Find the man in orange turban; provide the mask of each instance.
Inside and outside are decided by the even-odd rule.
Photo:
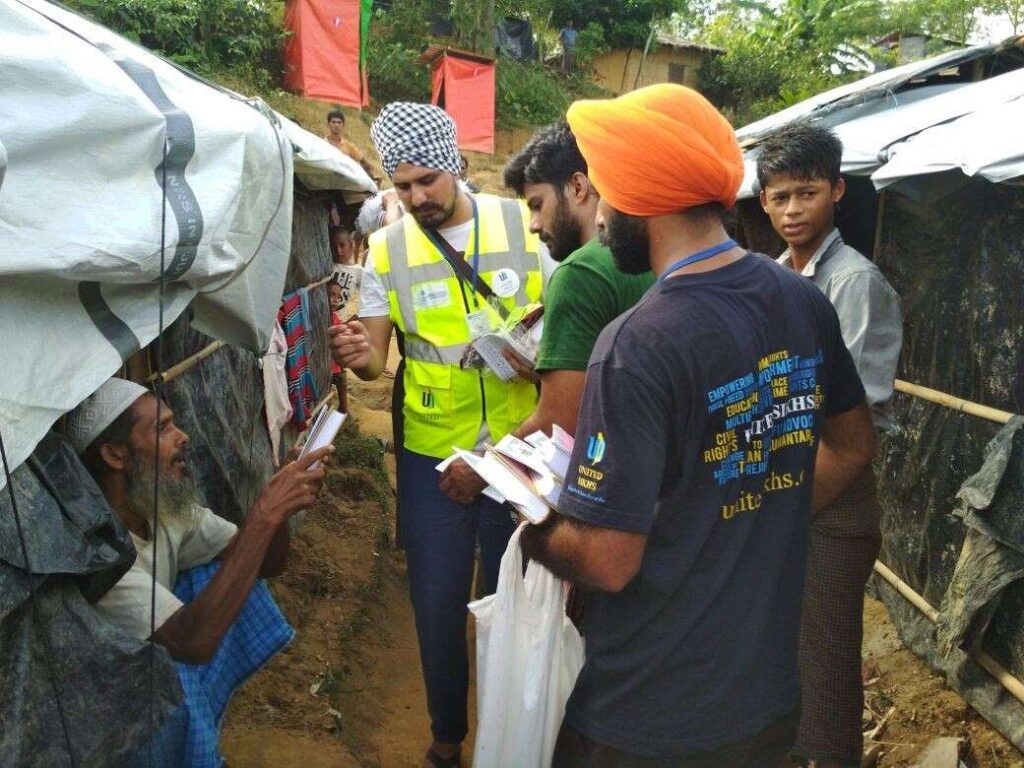
[[[703,96],[677,85],[658,85],[609,101],[576,102],[567,116],[600,194],[597,224],[620,269],[629,272],[652,269],[660,278],[638,305],[604,328],[590,360],[572,455],[557,515],[522,534],[523,551],[558,574],[590,589],[584,621],[588,655],[567,707],[552,763],[562,768],[644,768],[656,766],[776,768],[795,741],[800,697],[797,648],[810,511],[828,505],[871,461],[874,436],[863,390],[828,298],[774,261],[742,250],[726,233],[719,214],[735,200],[742,173],[741,155],[730,125]]]

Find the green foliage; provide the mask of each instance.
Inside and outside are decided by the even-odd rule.
[[[612,48],[643,48],[649,36],[652,24],[661,19],[666,19],[674,13],[685,13],[689,5],[688,0],[562,0],[553,8],[553,24],[559,27],[569,20],[573,19],[578,29],[593,22],[602,28],[606,43]]]
[[[544,125],[562,118],[572,99],[562,79],[552,72],[534,64],[501,59],[497,67],[497,122],[500,129],[529,125]]]
[[[182,65],[204,72],[226,70],[242,74],[259,86],[268,86],[282,70],[281,52],[283,41],[282,4],[270,0],[68,0],[70,7]]]
[[[996,16],[1001,16],[1009,22],[1014,34],[1021,34],[1024,29],[1024,0],[987,0],[983,8],[989,13]]]
[[[899,0],[887,8],[887,21],[891,31],[923,33],[964,43],[970,38],[976,27],[978,11],[984,7],[982,3],[969,0]]]
[[[877,55],[867,49],[867,40],[892,31],[891,8],[879,0],[785,0],[782,4],[760,0],[735,0],[700,32],[702,40],[725,49],[726,53],[705,63],[701,73],[701,90],[739,125],[758,119],[841,83],[859,77],[873,63]]]
[[[594,21],[579,30],[575,52],[575,65],[577,70],[587,73],[591,71],[594,58],[610,49],[606,42],[603,28]]]
[[[437,15],[437,3],[432,0],[404,0],[395,4],[388,13],[378,11],[371,26],[367,48],[369,89],[375,101],[382,103],[399,100],[412,101],[423,101],[428,99],[430,94],[430,79],[428,69],[414,61],[430,40],[429,32],[431,19]]]
[[[449,16],[455,29],[456,41],[461,48],[492,56],[494,49],[493,31],[495,26],[495,11],[494,0],[451,0],[451,8]]]

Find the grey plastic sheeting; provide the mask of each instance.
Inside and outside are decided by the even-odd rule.
[[[27,461],[13,473],[13,487],[32,571],[36,602],[31,601],[28,580],[8,488],[0,494],[0,765],[27,768],[72,765],[71,754],[79,767],[128,765],[130,753],[148,740],[151,713],[157,726],[181,700],[177,675],[166,653],[130,638],[101,619],[89,604],[108,590],[132,564],[136,553],[129,537],[80,461],[62,439],[50,432]],[[58,697],[68,725],[68,740],[64,735],[57,707]],[[151,653],[155,674],[153,697],[149,689]]]
[[[495,43],[500,55],[520,61],[531,61],[536,57],[536,53],[531,23],[527,20],[506,17],[497,23],[495,30]]]

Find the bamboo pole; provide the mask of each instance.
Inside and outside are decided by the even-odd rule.
[[[939,612],[917,593],[882,562],[876,560],[874,567],[875,572],[924,615],[932,624],[937,623]],[[1012,675],[989,654],[979,649],[971,654],[972,658],[1021,703],[1024,703],[1024,684]]]
[[[220,341],[214,341],[199,351],[166,370],[162,373],[154,373],[147,377],[146,382],[152,383],[160,379],[164,384],[172,381],[188,371],[200,362],[205,359],[224,346],[224,342]]]
[[[968,414],[1003,424],[1007,423],[1015,414],[976,403],[936,390],[919,385],[896,379],[894,385],[894,390]]]

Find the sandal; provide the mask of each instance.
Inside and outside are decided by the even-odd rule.
[[[461,749],[449,757],[445,758],[441,756],[431,747],[427,752],[424,759],[434,768],[460,768],[461,764]]]

